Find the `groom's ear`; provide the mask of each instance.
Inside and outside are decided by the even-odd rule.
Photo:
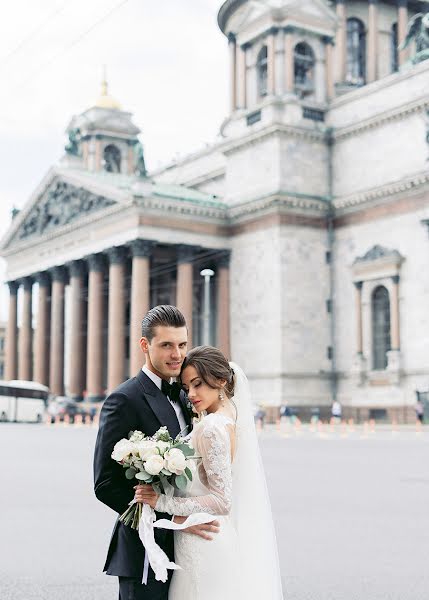
[[[148,349],[149,343],[148,339],[146,337],[142,337],[140,340],[139,344],[142,351],[146,354],[148,353]]]

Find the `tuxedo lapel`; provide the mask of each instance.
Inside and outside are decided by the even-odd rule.
[[[141,370],[136,377],[142,389],[143,394],[146,400],[159,422],[161,426],[166,426],[172,437],[175,438],[180,431],[180,426],[175,412],[168,399],[148,376]]]
[[[184,416],[186,423],[188,427],[187,434],[191,433],[192,427],[192,422],[188,407],[187,408],[188,401],[187,397],[183,389],[180,393],[180,398],[179,400],[182,408],[182,412]]]

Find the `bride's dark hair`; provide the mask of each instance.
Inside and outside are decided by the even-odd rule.
[[[234,372],[229,365],[228,361],[220,350],[211,346],[200,346],[192,349],[187,355],[182,365],[181,374],[187,366],[193,366],[204,383],[214,389],[220,388],[219,381],[227,381],[224,390],[229,399],[234,396]]]

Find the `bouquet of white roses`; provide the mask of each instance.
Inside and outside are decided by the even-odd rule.
[[[186,489],[188,481],[192,481],[192,473],[187,462],[194,457],[195,451],[187,440],[179,435],[173,440],[166,427],[162,427],[153,436],[149,437],[139,431],[131,431],[128,439],[122,439],[116,443],[111,456],[113,460],[122,465],[125,470],[125,477],[130,480],[137,479],[139,483],[152,484],[157,493],[173,494],[174,488],[182,490]],[[142,514],[142,504],[133,502],[119,518],[125,525],[129,525],[135,529],[139,529],[139,525]]]

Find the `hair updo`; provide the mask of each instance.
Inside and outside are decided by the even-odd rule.
[[[228,398],[232,398],[234,394],[234,371],[229,365],[228,361],[220,350],[211,346],[200,346],[192,349],[187,355],[182,365],[181,374],[187,366],[193,366],[204,383],[210,387],[215,389],[220,387],[220,381],[226,381],[224,390]]]

